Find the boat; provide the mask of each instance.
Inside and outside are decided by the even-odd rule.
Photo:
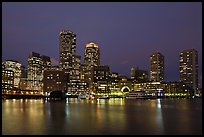
[[[88,100],[93,99],[94,99],[94,96],[86,94],[79,94],[78,98],[81,99],[90,99]]]
[[[142,90],[138,90],[140,91],[132,91],[126,94],[125,97],[126,98],[140,99],[147,99],[156,98],[150,95],[146,94],[146,92]]]
[[[104,96],[101,96],[97,99],[109,99],[109,96],[107,95],[102,95]]]
[[[89,96],[86,94],[79,94],[78,98],[81,99],[88,99]]]

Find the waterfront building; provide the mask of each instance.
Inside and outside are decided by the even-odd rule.
[[[111,94],[118,94],[120,92],[119,89],[119,74],[115,72],[112,72],[110,75],[109,80],[109,84],[108,85],[110,89]]]
[[[152,94],[152,96],[159,96],[157,95],[162,96],[164,96],[164,90],[163,83],[161,82],[144,82],[142,83],[134,83],[134,91],[145,91],[149,93],[150,94]]]
[[[6,93],[8,91],[12,91],[12,90],[14,86],[14,74],[13,70],[6,70],[3,64],[2,66],[2,93]]]
[[[109,94],[110,92],[110,88],[109,90],[108,84],[110,72],[109,66],[94,66],[91,71],[92,71],[91,76],[93,78],[91,78],[93,81],[92,80],[93,86],[92,88],[94,93],[96,94],[100,93],[99,94],[103,93],[101,94]]]
[[[75,55],[73,55],[73,64],[72,73],[72,77],[70,77],[68,84],[67,91],[70,93],[78,94],[82,92],[83,92],[83,93],[88,91],[88,86],[87,82],[84,81],[81,77],[82,77],[83,73],[81,70],[82,69],[81,66],[81,56]],[[82,76],[81,73],[81,71],[82,72]]]
[[[2,67],[4,67],[4,70],[12,70],[14,74],[14,87],[19,88],[19,86],[21,75],[21,65],[22,67],[21,63],[17,62],[19,61],[11,60],[7,60],[3,62],[2,63]]]
[[[188,49],[190,50],[183,50],[180,52],[179,59],[179,69],[180,82],[183,82],[187,84],[188,85],[192,86],[193,90],[193,94],[195,95],[197,93],[198,89],[198,55],[197,50],[193,49]]]
[[[94,81],[91,78],[91,71],[94,66],[100,66],[100,50],[98,44],[91,42],[87,44],[86,45],[84,55],[84,66],[85,70],[84,74],[85,78],[85,81],[88,82],[88,83],[91,88],[92,84],[91,81]]]
[[[134,90],[138,90],[136,91],[140,90],[149,91],[154,91],[154,92],[159,90],[163,90],[163,83],[159,82],[144,82],[142,83],[134,83]]]
[[[163,86],[162,86],[165,92],[165,96],[170,97],[186,97],[190,96],[191,90],[192,92],[192,87],[191,87],[186,84],[182,82],[166,82],[168,83],[163,83]]]
[[[161,82],[145,82],[141,83],[134,83],[134,91],[144,91],[154,96],[169,97],[186,97],[190,96],[190,92],[192,89],[191,87],[186,84],[182,82],[165,82],[167,83]]]
[[[44,71],[43,78],[44,76],[43,81],[43,91],[45,95],[48,95],[50,92],[55,91],[61,91],[66,92],[67,90],[67,84],[69,80],[68,81],[67,73],[65,73],[65,71],[56,66],[54,67],[53,67]]]
[[[119,78],[119,82],[118,82],[119,84],[119,88],[122,93],[126,93],[132,91],[133,89],[133,84],[132,79],[131,79],[124,75],[120,75]]]
[[[150,57],[150,81],[159,82],[163,82],[164,80],[164,57],[161,53],[157,52],[153,53]]]

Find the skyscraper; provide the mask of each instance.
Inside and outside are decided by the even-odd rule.
[[[161,53],[157,52],[153,53],[150,57],[150,80],[152,81],[163,82],[164,80],[164,57]]]
[[[179,61],[180,62],[179,66],[180,76],[180,82],[184,82],[185,83],[193,88],[194,93],[195,95],[198,90],[198,54],[196,50],[194,49],[191,49],[187,50],[183,50],[180,52]]]
[[[43,90],[43,82],[42,84],[44,70],[46,70],[50,68],[51,68],[51,64],[50,57],[43,55],[41,57],[39,53],[31,52],[31,53],[28,58],[28,64],[27,75],[28,85],[28,89],[32,90],[36,90],[41,91]]]
[[[69,73],[69,75],[70,79],[72,76],[73,63],[74,57],[73,55],[75,55],[76,49],[76,33],[75,35],[72,31],[68,30],[62,30],[64,31],[60,32],[60,68],[66,72],[64,73]]]
[[[84,59],[85,75],[85,81],[89,83],[90,85],[91,83],[90,84],[91,81],[91,71],[92,67],[97,66],[101,65],[100,64],[100,50],[97,44],[92,42],[91,42],[87,44],[86,45],[86,46],[84,54]]]
[[[42,63],[43,63],[39,53],[31,52],[31,54],[29,54],[28,61],[27,77],[28,83],[28,89],[33,90],[37,90],[42,91],[42,84],[41,82],[43,78],[42,69],[42,65],[43,67]]]

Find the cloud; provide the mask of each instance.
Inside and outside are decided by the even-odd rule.
[[[51,62],[52,66],[58,66],[59,65],[59,61],[57,59],[53,58],[51,58]]]

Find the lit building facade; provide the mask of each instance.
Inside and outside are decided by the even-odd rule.
[[[60,61],[59,66],[62,71],[63,69],[65,73],[66,73],[69,80],[67,84],[67,92],[77,92],[77,83],[79,83],[79,79],[80,73],[79,69],[80,67],[80,63],[81,57],[76,55],[75,56],[76,50],[76,34],[69,30],[64,30],[60,32]]]
[[[21,63],[17,62],[19,61],[9,60],[7,60],[3,62],[2,63],[3,68],[4,66],[4,70],[12,70],[14,74],[14,87],[19,88],[20,81],[21,75],[21,67],[22,67]]]
[[[11,70],[6,70],[2,65],[2,92],[5,93],[8,91],[12,91],[14,86],[14,72]]]
[[[133,90],[133,84],[132,79],[128,78],[126,77],[128,76],[120,75],[119,74],[114,72],[115,73],[111,73],[110,75],[109,82],[109,87],[111,94],[108,96],[117,97],[122,97],[129,92]]]
[[[42,91],[42,84],[41,82],[43,78],[42,71],[42,60],[40,56],[40,54],[33,52],[32,51],[29,55],[28,60],[27,75],[28,84],[27,85],[28,87],[27,88],[31,90],[35,90]]]
[[[71,71],[72,71],[72,77],[69,78],[68,87],[67,86],[67,91],[70,93],[78,94],[83,92],[83,93],[88,91],[88,84],[83,80],[81,76],[84,74],[81,75],[81,73],[84,73],[81,70],[81,56],[75,55],[73,55],[73,67]]]
[[[161,53],[157,52],[153,53],[150,57],[150,81],[159,82],[163,82],[164,80],[164,57]]]
[[[111,93],[116,93],[117,94],[118,93],[120,89],[119,84],[119,79],[120,81],[119,76],[119,74],[115,72],[113,72],[110,74],[109,81],[109,86]]]
[[[39,53],[31,52],[31,53],[28,58],[28,62],[27,75],[27,89],[32,90],[39,90],[37,91],[42,92],[43,90],[43,84],[42,79],[43,81],[43,76],[44,70],[47,70],[51,68],[51,62],[49,57],[47,56],[42,55],[41,57]]]
[[[75,81],[80,81],[80,74],[81,60],[81,56],[75,55],[73,55],[73,64],[72,75],[72,79],[69,79],[74,82]]]
[[[44,76],[43,81],[43,91],[45,95],[48,95],[50,92],[55,91],[61,91],[66,92],[67,90],[68,77],[67,76],[68,74],[64,72],[65,71],[58,68],[60,67],[55,67],[57,66],[53,67],[44,71],[43,78]]]
[[[92,90],[95,94],[99,94],[97,93],[101,94],[101,93],[105,94],[109,94],[110,92],[110,90],[108,84],[110,72],[109,66],[94,66],[91,71],[92,71],[91,76],[93,78],[90,78],[94,81],[92,81],[93,85],[93,90]]]
[[[74,56],[76,51],[76,33],[75,35],[72,31],[68,30],[64,30],[60,32],[60,60],[59,65],[60,63],[59,67],[63,70],[65,71],[65,73],[69,74],[71,80],[72,78],[72,72],[74,60]]]
[[[90,87],[92,83],[90,82],[92,81],[91,77],[92,73],[91,75],[91,69],[95,66],[100,66],[100,51],[99,46],[95,43],[91,42],[91,43],[86,44],[84,55],[84,61],[85,73],[84,71],[85,75],[84,74],[85,78],[85,81],[89,83],[89,85]]]
[[[186,84],[182,82],[170,82],[166,83],[163,83],[163,87],[165,91],[165,96],[168,97],[189,97],[192,90],[192,87],[191,87]]]
[[[180,82],[183,82],[187,84],[188,85],[192,86],[194,94],[193,92],[194,96],[197,93],[198,89],[198,54],[196,50],[195,49],[191,49],[189,50],[182,50],[180,53],[179,60]]]
[[[84,64],[81,64],[80,69],[80,79],[81,81],[85,81],[85,68]]]
[[[153,96],[157,96],[164,97],[165,95],[165,91],[164,86],[162,82],[144,82],[142,83],[134,83],[134,85],[133,89],[136,91],[144,91]]]

